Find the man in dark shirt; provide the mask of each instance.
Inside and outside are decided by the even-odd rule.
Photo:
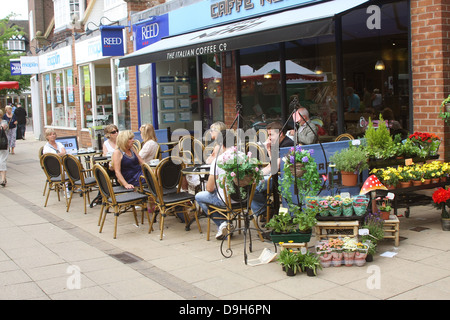
[[[268,184],[267,182],[269,178],[272,174],[272,162],[277,160],[276,166],[277,170],[273,173],[277,179],[277,177],[280,166],[279,149],[281,148],[290,147],[294,146],[294,141],[286,136],[286,130],[282,130],[283,126],[281,122],[276,121],[271,123],[267,126],[268,135],[268,139],[264,144],[271,160],[270,164],[263,168],[264,180],[257,186],[253,200],[251,205],[253,213],[258,216],[262,215],[261,221],[263,221],[267,211],[267,206],[266,201]],[[278,144],[278,159],[272,159],[272,147],[277,146]],[[272,178],[272,183],[274,183],[274,178]]]
[[[18,122],[16,135],[16,139],[21,139],[25,140],[26,121],[27,113],[20,103],[18,103],[16,108],[14,112],[14,114]]]

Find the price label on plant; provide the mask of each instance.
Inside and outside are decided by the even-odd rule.
[[[369,235],[369,230],[364,228],[360,228],[362,229],[359,229],[359,235],[363,236],[364,235]]]
[[[395,196],[396,195],[390,192],[388,192],[386,196],[386,198],[390,199],[388,200],[393,200]]]

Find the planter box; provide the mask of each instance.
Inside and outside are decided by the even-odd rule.
[[[295,232],[287,234],[276,234],[272,231],[270,235],[271,235],[271,239],[273,243],[277,243],[281,242],[288,243],[289,241],[293,241],[293,243],[300,243],[309,242],[311,238],[311,232],[307,233],[305,233]]]

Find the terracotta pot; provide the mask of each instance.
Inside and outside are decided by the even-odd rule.
[[[401,188],[406,188],[410,187],[412,182],[411,181],[403,182],[401,180],[400,185]]]
[[[430,184],[431,183],[431,179],[424,179],[423,185],[424,184]]]
[[[380,209],[380,218],[383,220],[389,220],[390,211],[381,211]]]
[[[438,178],[433,178],[432,180],[431,178],[431,183],[439,183],[440,179]]]
[[[243,178],[244,179],[239,179],[239,184],[236,176],[233,180],[233,182],[240,187],[242,187],[250,185],[253,181],[253,177],[250,175],[248,175]]]
[[[413,186],[418,186],[422,185],[422,181],[420,180],[413,180]]]
[[[345,186],[356,186],[358,181],[358,175],[353,172],[351,172],[341,171],[341,175],[342,185]]]

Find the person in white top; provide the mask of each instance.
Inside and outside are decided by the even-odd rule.
[[[217,140],[218,136],[221,135],[222,131],[226,130],[226,125],[222,122],[218,121],[218,122],[213,123],[210,128],[211,139],[214,141],[213,146],[213,150],[209,157],[205,159],[205,163],[207,164],[211,164],[214,158],[215,159],[216,158],[221,148],[221,146]]]
[[[116,141],[119,131],[116,125],[112,124],[109,124],[104,128],[104,132],[105,136],[108,140],[106,140],[103,144],[103,156],[112,156],[113,153],[117,146],[116,145]]]
[[[66,151],[62,143],[56,141],[57,135],[54,129],[50,128],[45,131],[45,137],[48,142],[44,145],[43,152],[43,154],[49,153],[53,153],[62,156],[66,154]]]
[[[216,189],[216,181],[220,175],[226,172],[215,164],[217,159],[213,159],[210,169],[210,173],[207,182],[206,187],[206,191],[202,191],[196,194],[195,199],[200,207],[204,213],[208,213],[208,205],[225,206],[224,199],[224,190],[220,188]],[[224,152],[235,145],[235,135],[231,132],[222,131],[222,144],[219,152],[222,151]],[[225,235],[226,230],[227,222],[220,219],[215,219],[214,213],[212,219],[218,227],[218,231],[215,237],[219,240],[222,240]],[[223,153],[218,156],[219,162],[223,154]]]
[[[141,126],[140,130],[143,141],[143,145],[139,153],[140,157],[142,158],[145,163],[149,163],[152,160],[156,158],[159,145],[158,145],[154,127],[152,124],[146,124]]]

